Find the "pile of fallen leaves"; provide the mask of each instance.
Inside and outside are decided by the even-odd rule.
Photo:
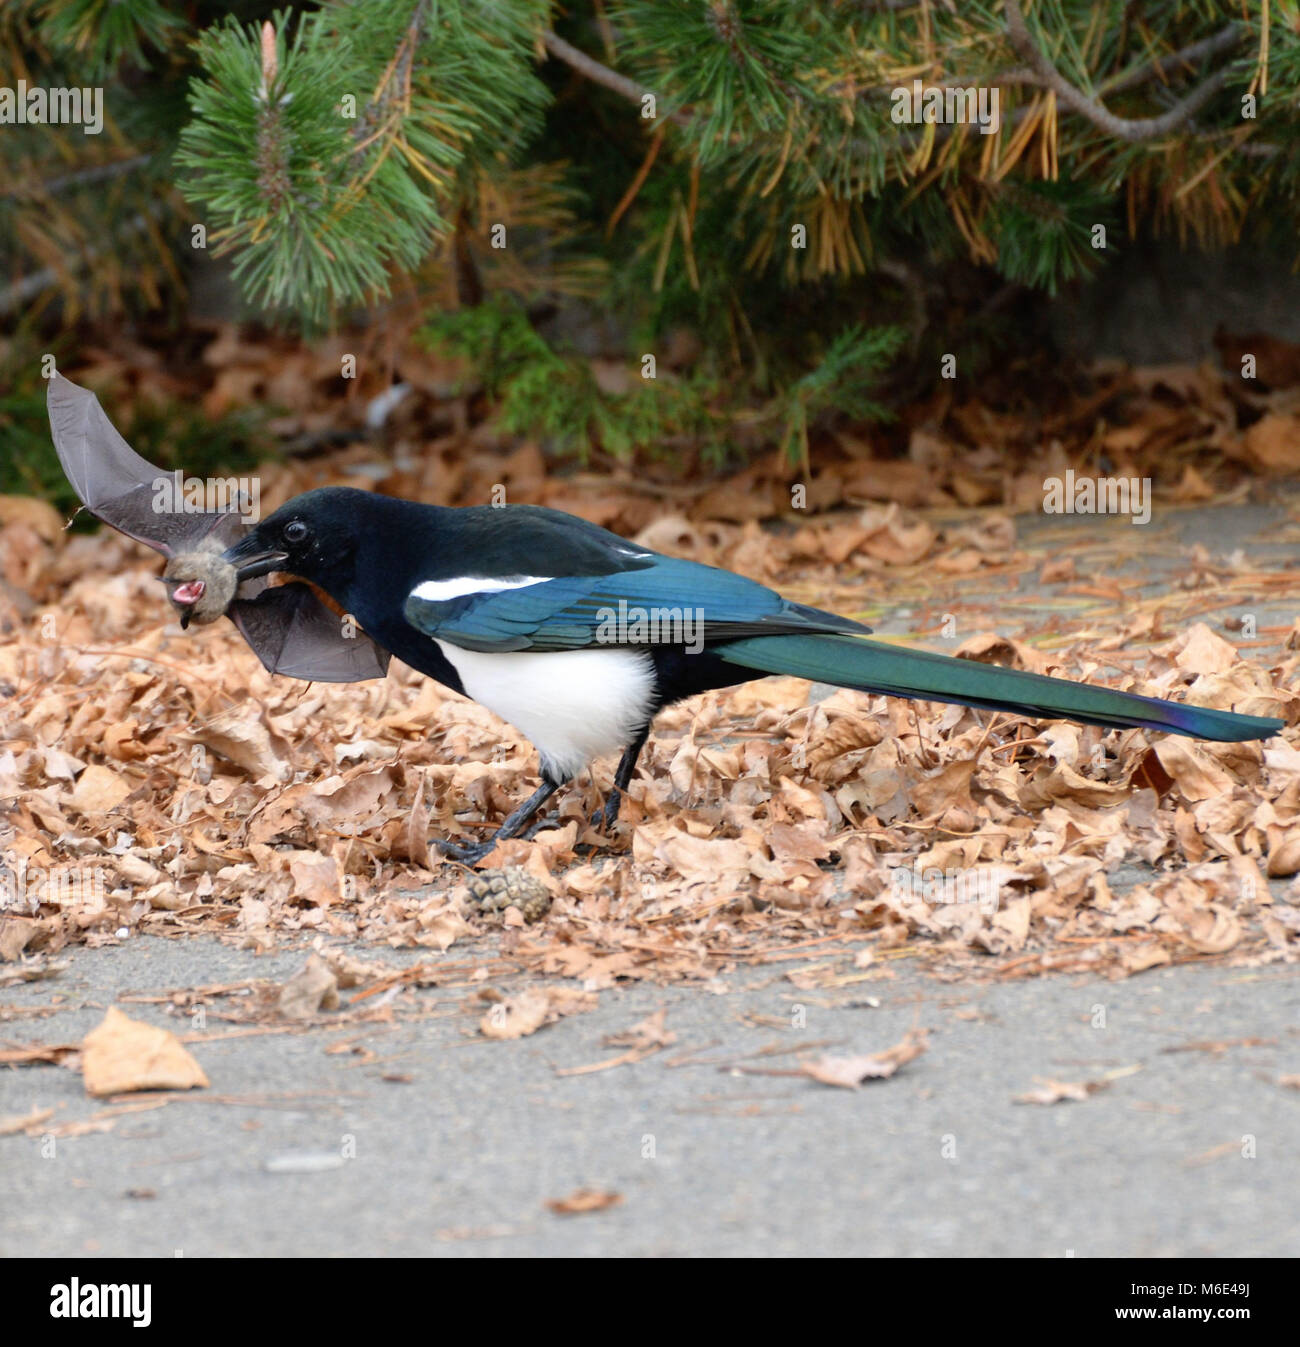
[[[171,619],[150,553],[111,533],[68,537],[53,510],[30,500],[0,502],[0,842],[9,915],[0,926],[0,975],[39,976],[39,962],[69,942],[110,943],[141,933],[205,932],[263,948],[289,936],[338,937],[441,950],[491,931],[497,966],[576,978],[590,991],[624,978],[718,982],[742,963],[777,962],[801,991],[888,976],[891,960],[920,955],[951,971],[981,965],[1009,976],[1063,968],[1124,974],[1197,957],[1292,961],[1300,947],[1300,908],[1267,881],[1300,872],[1300,759],[1293,645],[1284,627],[1235,644],[1194,618],[1245,595],[1294,598],[1300,576],[1195,557],[1183,590],[1135,603],[1117,580],[1076,579],[1073,560],[1020,547],[1010,517],[911,513],[894,505],[828,513],[783,530],[662,509],[636,536],[653,547],[741,571],[801,599],[859,616],[905,604],[924,633],[939,597],[966,614],[952,588],[973,577],[995,590],[1028,572],[1082,602],[1012,641],[963,620],[961,654],[1287,720],[1287,732],[1264,744],[1212,744],[1132,730],[1119,733],[840,691],[817,701],[801,679],[768,679],[696,699],[662,713],[609,850],[586,825],[614,764],[560,794],[556,822],[532,841],[501,844],[491,863],[523,868],[550,893],[531,923],[518,908],[481,909],[460,867],[441,860],[428,839],[493,826],[536,784],[533,750],[490,713],[395,663],[387,681],[317,686],[267,676],[228,622],[183,634]],[[554,502],[615,523],[644,499],[603,482],[568,484]],[[307,469],[290,463],[263,490],[272,499],[302,488]],[[1117,866],[1147,866],[1143,883],[1113,892]]]
[[[136,404],[186,400],[213,417],[251,405],[276,409],[270,427],[288,451],[288,462],[263,473],[263,502],[271,504],[296,490],[341,480],[413,499],[463,506],[500,499],[557,506],[630,536],[666,514],[679,514],[706,531],[715,523],[784,520],[797,525],[816,512],[876,502],[916,510],[1042,509],[1045,479],[1066,473],[1151,480],[1158,505],[1192,505],[1268,491],[1271,482],[1300,475],[1300,346],[1265,334],[1218,335],[1220,361],[1139,368],[1108,360],[1069,369],[1049,351],[960,392],[948,380],[883,426],[838,423],[815,430],[810,476],[780,453],[747,448],[746,466],[708,464],[681,445],[671,455],[618,463],[596,449],[590,467],[551,461],[537,443],[505,441],[494,425],[492,401],[462,364],[423,347],[409,316],[304,343],[224,322],[192,333],[183,356],[115,332],[111,351],[85,347],[67,377],[99,390],[115,424],[128,424]],[[881,561],[924,553],[924,530],[878,546]],[[592,359],[598,381],[622,383],[638,373],[627,361]],[[747,445],[748,429],[736,426],[736,442]]]

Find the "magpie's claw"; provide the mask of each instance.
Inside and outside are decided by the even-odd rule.
[[[443,839],[435,839],[435,844],[438,850],[449,859],[468,865],[477,865],[495,848],[498,840],[495,836],[482,842],[462,844]]]
[[[617,821],[619,815],[621,803],[621,793],[616,786],[610,792],[605,802],[593,814],[590,819],[590,827],[611,829]]]
[[[554,819],[543,817],[535,820],[524,830],[519,832],[520,822],[511,818],[494,834],[486,840],[475,843],[459,843],[444,839],[434,839],[435,845],[444,856],[467,865],[476,865],[492,852],[499,841],[517,837],[521,840],[530,840],[538,832],[546,828],[556,826]]]

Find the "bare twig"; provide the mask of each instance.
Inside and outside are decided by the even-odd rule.
[[[552,32],[547,31],[542,38],[544,44],[552,55],[563,61],[588,79],[614,91],[631,101],[640,102],[648,91],[634,81],[605,66]]]
[[[611,90],[632,101],[639,103],[652,92],[631,79],[622,75],[597,61],[552,32],[547,30],[541,38],[551,55],[563,61],[586,78]],[[671,120],[682,126],[689,124],[689,117],[679,112],[671,115]]]
[[[1181,66],[1189,67],[1207,58],[1228,52],[1241,41],[1243,34],[1242,24],[1232,22],[1219,32],[1164,57],[1155,58],[1148,66],[1118,77],[1114,81],[1102,86],[1101,93],[1113,93],[1127,91],[1149,82],[1154,78],[1164,79]]]
[[[1012,45],[1027,62],[1045,87],[1055,92],[1062,103],[1113,137],[1132,143],[1156,139],[1183,125],[1228,82],[1229,70],[1225,67],[1210,76],[1165,113],[1153,118],[1130,119],[1119,117],[1069,83],[1037,45],[1028,30],[1018,0],[1006,0],[1007,31]],[[1225,30],[1206,42],[1224,43],[1225,47],[1214,46],[1216,51],[1234,44],[1239,32],[1234,31],[1233,42],[1229,44]]]
[[[150,227],[149,214],[157,214],[156,206],[152,211],[137,215],[123,225],[107,243],[97,246],[87,246],[80,257],[73,260],[66,269],[47,267],[19,278],[0,291],[0,315],[4,315],[28,302],[44,291],[57,285],[73,272],[84,269],[117,242],[145,231]]]
[[[153,156],[147,152],[124,159],[74,170],[42,181],[29,182],[19,181],[0,188],[0,196],[13,197],[37,197],[43,194],[51,195],[70,188],[88,185],[122,176],[148,164]]]

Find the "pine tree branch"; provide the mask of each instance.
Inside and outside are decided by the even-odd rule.
[[[405,104],[409,104],[411,75],[414,56],[422,37],[427,15],[427,0],[417,0],[413,8],[410,21],[391,59],[381,75],[375,93],[353,133],[354,154],[366,149],[385,127],[392,129],[393,125],[389,116],[389,110],[396,97]]]
[[[1067,81],[1035,42],[1028,30],[1018,0],[1006,0],[1005,10],[1008,35],[1012,44],[1037,75],[1044,86],[1055,92],[1062,103],[1111,136],[1132,144],[1159,138],[1184,124],[1228,82],[1229,70],[1225,67],[1214,73],[1165,113],[1153,118],[1130,119],[1117,116]],[[1224,32],[1207,41],[1226,41]]]
[[[552,32],[548,31],[542,34],[542,40],[551,55],[561,60],[588,79],[609,89],[634,102],[641,103],[647,95],[654,96],[651,91],[597,61]],[[685,113],[673,113],[670,120],[681,126],[689,125],[690,119]]]
[[[145,166],[152,160],[153,154],[144,153],[110,163],[92,166],[68,172],[35,184],[20,183],[0,189],[0,196],[34,196],[38,194],[55,194],[66,189],[113,179]]]
[[[614,91],[630,101],[640,102],[648,91],[634,81],[601,64],[551,31],[542,34],[542,41],[552,55],[568,64],[588,79]]]
[[[150,226],[150,216],[159,213],[155,205],[151,210],[138,214],[124,224],[107,243],[87,246],[66,268],[46,267],[19,278],[0,291],[0,315],[6,315],[44,292],[66,281],[71,273],[83,271],[104,253],[111,252],[117,242],[146,231]]]
[[[1120,76],[1111,83],[1102,86],[1101,92],[1109,94],[1131,90],[1156,78],[1162,78],[1179,66],[1191,66],[1206,58],[1227,52],[1239,43],[1244,34],[1241,23],[1231,22],[1219,32],[1166,56],[1155,58],[1149,65],[1127,75]]]

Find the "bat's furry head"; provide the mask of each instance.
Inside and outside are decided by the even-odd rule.
[[[162,578],[170,600],[179,615],[182,628],[187,628],[191,621],[201,624],[212,623],[223,615],[235,597],[238,581],[235,567],[224,561],[217,550],[201,550],[177,554],[169,561]]]

